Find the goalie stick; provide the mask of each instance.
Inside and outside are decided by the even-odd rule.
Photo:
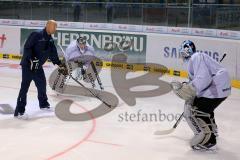
[[[220,60],[220,62],[222,62],[224,58],[225,58],[227,54],[225,52],[224,54]]]
[[[100,78],[96,68],[93,62],[91,62],[91,65],[94,72],[99,85],[101,90],[104,90],[104,87],[103,86]]]
[[[154,132],[154,135],[164,135],[171,134],[173,131],[174,133],[174,131],[177,127],[183,117],[184,113],[185,112],[183,112],[176,122],[171,129],[165,130],[158,130]],[[225,58],[227,54],[225,52],[224,54],[220,60],[220,62],[222,62],[224,58]]]
[[[103,100],[97,95],[89,89],[86,87],[80,82],[76,79],[70,75],[71,78],[77,83],[85,89],[89,91],[94,97],[98,99],[102,102],[107,106],[110,108],[112,107],[112,106]]]
[[[69,75],[70,79],[71,78],[78,84],[91,93],[94,97],[98,99],[108,107],[111,108],[112,106],[103,100],[97,95],[88,88],[86,87],[80,82],[76,79],[70,74]],[[61,45],[59,45],[60,48],[64,55],[65,55],[65,51],[63,49]],[[65,62],[65,59],[64,60]]]
[[[180,122],[183,117],[184,112],[183,112],[174,125],[171,129],[165,130],[159,130],[154,132],[155,135],[164,135],[172,133],[176,128]]]

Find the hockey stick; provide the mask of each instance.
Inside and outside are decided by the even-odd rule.
[[[100,78],[96,68],[93,62],[91,62],[91,65],[96,77],[101,90],[104,90],[104,87],[103,86]]]
[[[172,133],[176,128],[180,122],[183,117],[184,113],[185,112],[183,112],[174,125],[171,129],[165,130],[161,130],[163,131],[159,130],[154,132],[155,135],[164,135]]]
[[[97,95],[89,89],[86,87],[76,79],[73,77],[72,76],[72,75],[69,76],[77,83],[85,89],[89,91],[94,97],[98,99],[102,102],[107,106],[110,108],[112,107],[112,106],[103,100]]]
[[[226,56],[226,53],[224,53],[224,54],[220,60],[221,63]]]
[[[76,79],[70,74],[69,75],[70,79],[71,78],[77,83],[85,89],[89,91],[94,97],[98,99],[102,102],[107,106],[110,108],[111,108],[111,105],[107,103],[98,96],[96,94],[86,87]],[[59,45],[59,46],[65,56],[65,51],[63,49],[61,45]]]
[[[185,112],[183,112],[174,125],[171,129],[165,130],[158,130],[154,132],[154,135],[166,135],[172,133],[177,127],[183,117],[184,113]],[[220,60],[220,62],[222,62],[224,58],[225,58],[227,54],[225,52],[224,54]]]

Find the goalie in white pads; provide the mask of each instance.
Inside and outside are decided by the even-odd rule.
[[[85,37],[80,37],[76,40],[72,41],[68,47],[66,49],[65,58],[67,62],[74,62],[70,64],[72,64],[72,68],[69,69],[75,70],[74,71],[75,75],[72,75],[77,79],[82,76],[84,80],[86,77],[86,71],[90,64],[90,63],[93,59],[93,57],[95,54],[94,48],[88,44]]]
[[[211,150],[216,148],[216,144],[217,128],[215,121],[214,114],[214,110],[230,95],[231,91],[231,87],[230,78],[227,70],[216,61],[206,54],[204,53],[196,52],[195,46],[193,42],[189,40],[185,40],[182,44],[180,48],[180,54],[183,59],[188,65],[188,71],[189,81],[188,83],[174,82],[171,83],[173,88],[174,93],[181,98],[185,100],[184,116],[188,124],[195,134],[190,143],[191,147],[195,150]]]

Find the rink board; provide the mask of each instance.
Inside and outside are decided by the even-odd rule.
[[[163,68],[157,68],[157,67],[153,65],[137,64],[129,64],[125,63],[113,62],[102,61],[102,63],[101,64],[97,63],[95,63],[96,66],[104,68],[112,68],[125,69],[135,71],[145,71],[159,73],[165,73],[169,75],[182,77],[186,78],[188,76],[187,71],[183,70],[175,70],[172,68],[168,68],[168,70],[164,70]],[[21,57],[20,55],[8,54],[4,54],[0,53],[0,59],[4,59],[19,60],[21,59]],[[240,81],[238,80],[233,79],[232,82],[232,86],[236,88],[240,88]]]

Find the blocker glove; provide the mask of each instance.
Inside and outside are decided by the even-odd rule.
[[[30,60],[30,67],[31,71],[35,71],[34,72],[38,70],[39,68],[39,58],[38,60],[35,56],[34,58]]]

